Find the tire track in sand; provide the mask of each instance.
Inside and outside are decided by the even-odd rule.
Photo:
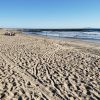
[[[37,80],[37,78],[29,73],[25,71],[24,71],[20,68],[6,56],[4,55],[0,52],[0,56],[4,59],[6,59],[4,60],[8,63],[7,64],[11,65],[11,69],[20,74],[19,75],[23,76],[22,77],[24,76],[24,79],[32,82],[32,84],[31,85],[37,89],[35,90],[37,90],[42,93],[43,96],[44,94],[45,99],[50,100],[59,100],[59,97],[56,96],[56,97],[52,95],[51,95],[50,91],[49,91],[44,87],[46,86],[42,86],[44,85],[40,84],[39,80]],[[6,79],[10,76],[12,75],[10,75],[4,78]],[[38,84],[39,84],[39,86],[35,86]]]

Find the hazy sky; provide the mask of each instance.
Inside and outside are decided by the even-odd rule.
[[[0,27],[17,27],[34,28],[78,28],[91,27],[100,28],[100,0],[0,0]]]

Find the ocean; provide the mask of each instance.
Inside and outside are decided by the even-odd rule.
[[[77,31],[73,32],[69,31],[70,32],[66,32],[52,31],[44,31],[40,32],[25,32],[25,34],[37,35],[50,37],[51,38],[64,39],[69,39],[67,38],[76,39],[80,39],[85,41],[96,42],[100,43],[100,32],[75,32]]]

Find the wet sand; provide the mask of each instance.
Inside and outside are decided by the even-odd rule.
[[[21,34],[16,34],[16,36],[5,36],[1,34],[5,31],[0,31],[0,100],[99,100],[100,98],[100,44],[97,44],[79,41],[73,40],[68,40],[64,41],[51,39],[43,38],[45,37],[32,36]]]

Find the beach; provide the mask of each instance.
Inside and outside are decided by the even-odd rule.
[[[68,39],[64,40],[58,40],[44,37],[27,35],[23,34],[17,34],[14,36],[5,36],[4,34],[5,30],[0,30],[0,100],[99,100],[100,98],[100,44],[98,43],[92,43],[79,40]]]

